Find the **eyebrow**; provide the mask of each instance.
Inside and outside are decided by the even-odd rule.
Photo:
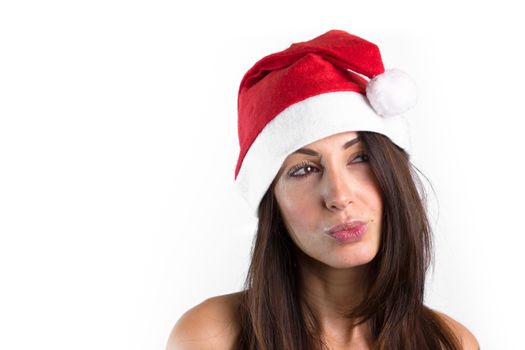
[[[293,152],[292,154],[296,154],[300,153],[308,155],[315,156],[319,157],[319,153],[311,149],[307,148],[302,148]],[[360,137],[357,137],[353,139],[349,141],[348,141],[344,144],[342,148],[345,149],[346,149],[356,144],[361,141]]]

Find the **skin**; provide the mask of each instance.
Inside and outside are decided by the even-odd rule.
[[[303,296],[320,322],[321,335],[330,349],[371,349],[371,342],[367,324],[353,326],[354,321],[343,317],[341,310],[360,301],[364,289],[363,278],[369,263],[376,255],[380,247],[381,229],[381,217],[383,205],[379,188],[364,155],[367,151],[361,142],[344,149],[342,145],[358,136],[356,132],[344,132],[319,140],[303,147],[317,152],[318,156],[295,152],[285,159],[278,173],[274,193],[290,236],[302,253],[299,258],[299,267],[303,284]],[[210,298],[186,312],[175,325],[168,340],[167,350],[220,349],[232,349],[240,328],[235,311],[239,303],[242,292]],[[367,223],[367,231],[360,241],[342,244],[326,234],[333,225],[356,218]],[[479,344],[470,331],[458,322],[442,313],[438,313],[455,331],[462,341],[464,349],[473,350],[479,349]],[[308,163],[299,169],[294,167],[304,162]],[[303,177],[297,176],[309,173]]]
[[[296,153],[287,157],[279,173],[274,192],[286,226],[292,239],[303,253],[300,259],[300,269],[304,286],[302,290],[305,298],[320,322],[322,336],[332,349],[345,348],[367,349],[371,344],[367,324],[353,327],[354,321],[344,317],[343,312],[349,305],[358,303],[361,298],[364,286],[363,282],[368,263],[375,257],[379,249],[381,234],[382,199],[379,187],[368,163],[366,149],[363,143],[359,142],[346,149],[342,145],[358,136],[356,132],[346,132],[333,135],[305,146],[319,154],[318,156]],[[367,224],[367,231],[361,240],[349,243],[341,243],[326,233],[333,226],[353,219],[357,219]],[[308,162],[299,169],[294,167]]]

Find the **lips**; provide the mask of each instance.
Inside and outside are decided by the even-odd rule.
[[[333,226],[328,232],[331,236],[338,232],[345,231],[353,231],[367,224],[365,222],[358,220],[353,220],[351,221]]]
[[[351,221],[333,226],[328,232],[328,235],[334,239],[340,244],[349,244],[355,242],[360,241],[367,230],[367,225],[365,222],[357,220],[353,220]]]

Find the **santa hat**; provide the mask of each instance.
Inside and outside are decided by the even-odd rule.
[[[241,194],[255,211],[264,195],[287,156],[305,145],[334,134],[347,131],[370,131],[383,134],[400,147],[409,151],[409,137],[407,125],[402,113],[411,108],[416,102],[416,87],[410,78],[398,69],[385,70],[378,47],[374,44],[356,36],[340,30],[332,30],[309,41],[292,44],[289,48],[262,58],[246,73],[241,82],[238,95],[238,130],[240,151],[235,172],[235,183]]]

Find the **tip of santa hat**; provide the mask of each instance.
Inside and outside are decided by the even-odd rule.
[[[417,102],[417,88],[415,83],[408,74],[397,68],[384,70],[385,72],[376,76],[369,81],[366,88],[366,95],[371,105],[377,114],[384,117],[388,117],[404,113],[414,107]]]

